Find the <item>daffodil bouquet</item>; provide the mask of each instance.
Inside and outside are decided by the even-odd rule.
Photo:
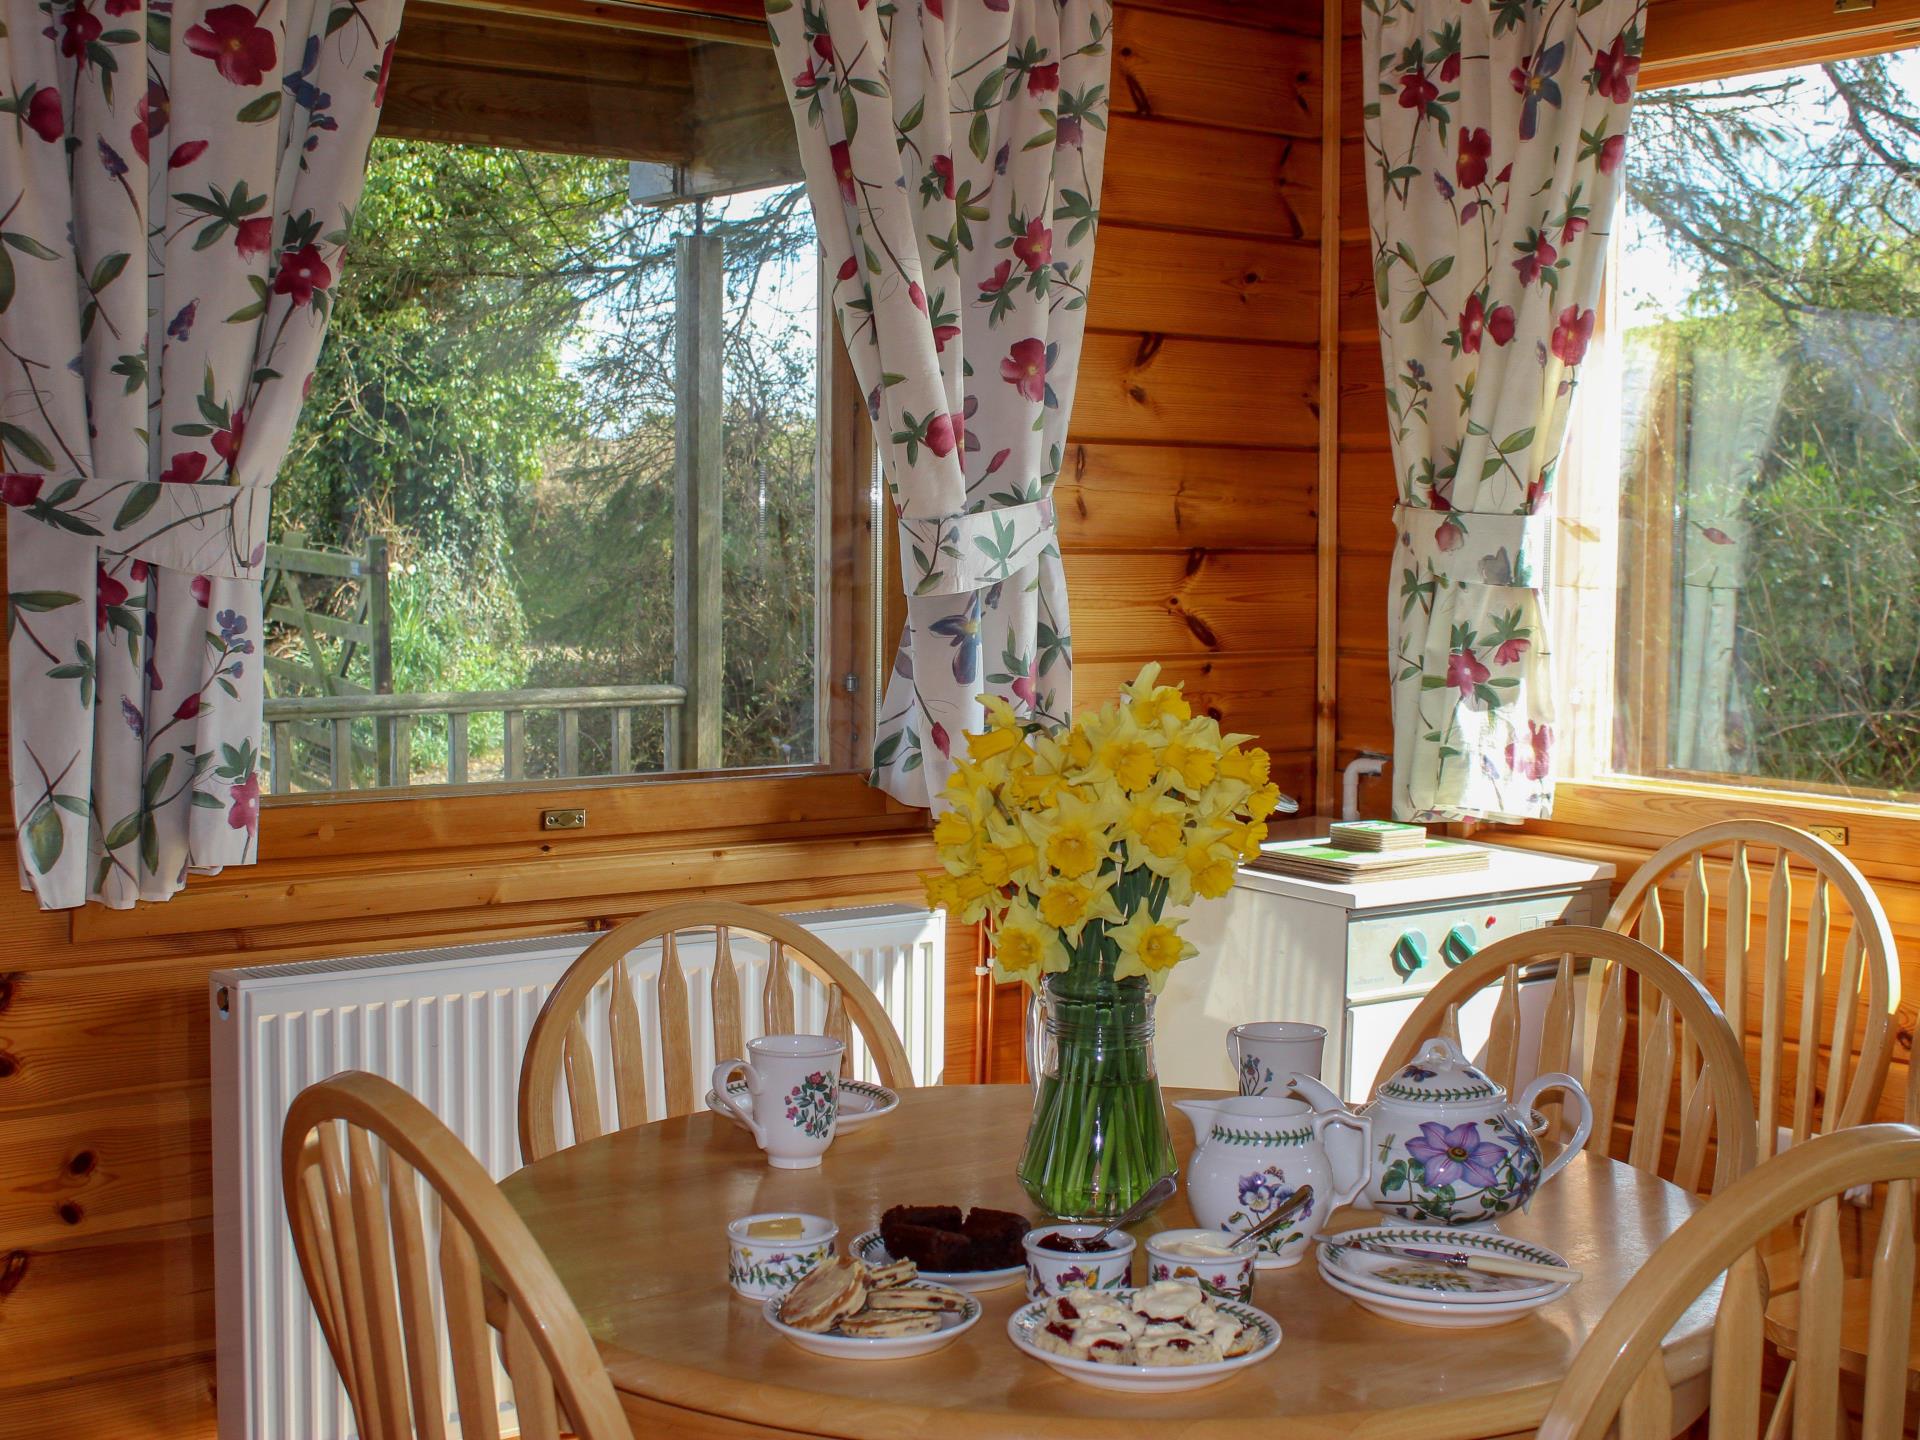
[[[1059,731],[1021,722],[1006,703],[987,696],[988,727],[969,736],[944,792],[946,806],[933,831],[944,869],[926,878],[929,901],[969,921],[987,921],[997,978],[1024,982],[1040,994],[1045,1017],[1034,1118],[1020,1174],[1033,1198],[1061,1218],[1109,1219],[1175,1166],[1151,1059],[1152,1000],[1177,964],[1198,952],[1180,933],[1187,906],[1228,893],[1240,862],[1255,857],[1280,799],[1265,752],[1193,711],[1179,686],[1159,685],[1159,665],[1148,664],[1118,699]]]

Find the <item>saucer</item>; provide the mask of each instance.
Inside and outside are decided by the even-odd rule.
[[[1332,1289],[1379,1316],[1404,1323],[1434,1328],[1480,1328],[1500,1325],[1518,1319],[1560,1298],[1571,1286],[1558,1285],[1536,1298],[1475,1303],[1466,1300],[1448,1301],[1391,1296],[1364,1289],[1342,1277],[1323,1261],[1319,1267],[1320,1278]]]
[[[1567,1269],[1566,1260],[1548,1248],[1493,1232],[1466,1230],[1456,1227],[1419,1227],[1379,1225],[1354,1229],[1320,1239],[1319,1262],[1323,1273],[1329,1271],[1354,1288],[1412,1303],[1505,1304],[1535,1300],[1565,1292],[1569,1282],[1488,1274],[1408,1257],[1386,1255],[1359,1248],[1362,1242],[1371,1241],[1491,1255]]]
[[[836,1134],[850,1133],[894,1110],[900,1103],[900,1096],[888,1087],[872,1082],[842,1078],[839,1083],[839,1111],[836,1123]],[[744,1080],[733,1080],[728,1085],[729,1097],[745,1108],[751,1108],[751,1097]],[[749,1129],[736,1115],[718,1108],[716,1092],[708,1090],[704,1102],[709,1110],[715,1111],[744,1131]]]

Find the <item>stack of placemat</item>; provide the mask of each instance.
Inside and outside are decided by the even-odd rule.
[[[1455,841],[1430,839],[1423,826],[1380,821],[1335,823],[1326,839],[1280,842],[1263,846],[1260,857],[1250,863],[1252,869],[1330,883],[1412,878],[1485,869],[1488,862],[1484,848]]]

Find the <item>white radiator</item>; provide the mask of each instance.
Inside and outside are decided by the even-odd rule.
[[[519,1066],[529,1031],[551,987],[595,936],[581,934],[214,972],[210,979],[219,1426],[220,1440],[357,1440],[357,1428],[304,1289],[280,1194],[280,1133],[291,1099],[306,1086],[345,1069],[371,1070],[406,1088],[446,1122],[497,1180],[520,1166],[516,1113]],[[810,912],[790,917],[829,942],[876,992],[905,1045],[917,1084],[938,1083],[944,1064],[944,927],[940,916],[900,905]],[[714,945],[694,938],[678,947],[692,1002],[697,1077],[712,1066],[707,980]],[[759,940],[735,935],[730,948],[742,981],[744,1033],[756,1035],[767,956]],[[649,985],[639,985],[653,1114],[663,1109],[658,1016]],[[795,967],[795,1024],[804,1033],[824,1024],[825,990]],[[632,967],[637,981],[657,973],[657,946]],[[855,1031],[854,1072],[872,1078],[873,1068]],[[594,1024],[600,1074],[606,1074],[606,1028]],[[613,1086],[600,1087],[610,1113]],[[606,985],[595,998],[604,1015]]]

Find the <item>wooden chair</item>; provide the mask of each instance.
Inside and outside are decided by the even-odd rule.
[[[524,1160],[529,1164],[559,1150],[556,1116],[562,1081],[576,1143],[607,1132],[587,1021],[589,998],[611,978],[605,1009],[617,1129],[691,1113],[707,1077],[695,1074],[688,987],[677,953],[678,938],[691,931],[712,931],[716,948],[709,985],[713,1054],[720,1058],[744,1055],[740,977],[730,943],[738,932],[765,937],[770,957],[761,999],[763,1035],[793,1031],[794,1005],[789,958],[827,987],[826,1033],[850,1044],[853,1025],[859,1029],[883,1083],[897,1091],[914,1083],[907,1055],[876,995],[830,946],[797,924],[767,912],[734,903],[698,901],[667,906],[614,928],[590,945],[556,985],[537,1018],[524,1056],[519,1091],[519,1133]],[[631,956],[654,940],[660,942],[660,965],[652,985],[660,1019],[663,1116],[649,1116],[638,986],[630,972]]]
[[[1688,1190],[1699,1190],[1710,1146],[1714,1154],[1713,1184],[1716,1191],[1745,1173],[1753,1164],[1753,1109],[1744,1062],[1733,1033],[1706,989],[1664,955],[1630,937],[1586,926],[1553,926],[1512,936],[1486,947],[1443,978],[1404,1022],[1379,1070],[1375,1087],[1409,1062],[1424,1042],[1437,1034],[1459,1041],[1459,1010],[1465,1002],[1491,985],[1501,986],[1493,1018],[1485,1069],[1512,1092],[1520,1060],[1520,972],[1531,963],[1550,960],[1557,965],[1538,1039],[1536,1072],[1572,1073],[1577,959],[1591,960],[1588,982],[1599,994],[1590,1004],[1579,1077],[1593,1106],[1594,1123],[1586,1148],[1603,1156],[1611,1151],[1623,1077],[1632,1079],[1635,1102],[1626,1158],[1634,1167],[1662,1174]],[[1629,976],[1634,978],[1639,1017],[1637,1053],[1630,1078],[1624,1060]],[[1669,1170],[1662,1167],[1666,1136],[1677,1129],[1680,1146]],[[1678,1113],[1670,1124],[1669,1109],[1677,1095]]]
[[[632,1440],[631,1431],[593,1341],[545,1255],[476,1159],[429,1110],[398,1087],[370,1073],[346,1072],[306,1089],[292,1103],[283,1133],[283,1187],[292,1235],[308,1290],[365,1440],[450,1436],[442,1378],[441,1320],[435,1302],[434,1271],[443,1297],[445,1334],[463,1440],[499,1440],[492,1341],[497,1322],[522,1435],[529,1440],[557,1440],[562,1420],[582,1440]],[[489,1321],[483,1283],[493,1293],[497,1320]]]
[[[1597,1440],[1616,1432],[1621,1440],[1667,1440],[1674,1432],[1674,1389],[1661,1358],[1661,1341],[1675,1321],[1725,1274],[1713,1335],[1709,1385],[1712,1440],[1789,1436],[1807,1440],[1851,1434],[1841,1394],[1842,1298],[1839,1210],[1845,1190],[1864,1184],[1886,1185],[1885,1219],[1875,1248],[1868,1338],[1862,1355],[1861,1440],[1894,1440],[1903,1433],[1915,1267],[1915,1195],[1920,1176],[1920,1128],[1884,1124],[1856,1127],[1812,1139],[1759,1166],[1706,1203],[1660,1247],[1609,1307],[1580,1349],[1538,1433],[1545,1440]],[[1792,1376],[1770,1408],[1762,1384],[1766,1287],[1758,1245],[1804,1214],[1798,1355]]]
[[[1839,1364],[1844,1372],[1856,1377],[1865,1377],[1872,1348],[1880,1338],[1873,1298],[1875,1281],[1871,1275],[1847,1279],[1842,1288]],[[1796,1373],[1802,1298],[1795,1273],[1793,1287],[1783,1290],[1772,1284],[1766,1312],[1766,1336],[1794,1365],[1789,1374]],[[1908,1389],[1920,1394],[1920,1291],[1915,1291],[1908,1337]],[[1920,1127],[1920,1065],[1910,1065],[1904,1115],[1908,1125]],[[1779,1263],[1782,1257],[1762,1251],[1770,1281],[1778,1270],[1797,1268]],[[1861,1267],[1849,1265],[1849,1275]]]
[[[1630,934],[1669,954],[1663,906],[1648,903],[1669,876],[1681,879],[1680,964],[1718,996],[1732,1030],[1744,1042],[1758,1035],[1757,1152],[1762,1159],[1779,1150],[1778,1130],[1789,1127],[1794,1141],[1871,1120],[1886,1080],[1899,995],[1897,951],[1885,913],[1865,878],[1841,852],[1810,834],[1776,822],[1743,820],[1698,828],[1661,848],[1632,876],[1608,914],[1604,928]],[[1726,851],[1725,928],[1717,946],[1709,935],[1711,907],[1707,855]],[[1772,865],[1763,907],[1764,933],[1757,973],[1750,969],[1754,892],[1749,868],[1757,859]],[[1797,878],[1810,878],[1805,941],[1797,966],[1789,954]],[[1845,939],[1836,960],[1830,939],[1839,920],[1845,920]],[[1799,984],[1797,1019],[1789,1030],[1790,993]],[[1758,986],[1757,1032],[1751,999]],[[1844,901],[1844,916],[1835,914],[1835,900]],[[1823,1083],[1821,1049],[1827,1050]]]

